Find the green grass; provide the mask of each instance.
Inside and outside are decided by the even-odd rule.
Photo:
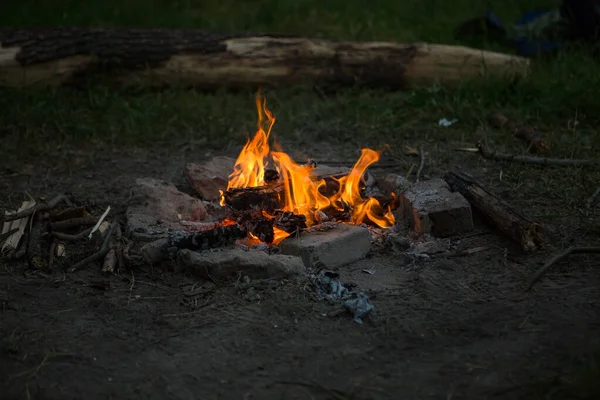
[[[13,0],[4,5],[0,18],[0,26],[115,26],[197,28],[228,32],[276,32],[337,39],[415,41],[454,43],[453,31],[460,22],[492,9],[507,21],[514,21],[521,12],[538,7],[556,7],[556,1],[481,0],[477,1],[459,0],[451,2],[438,0],[391,1],[373,0],[367,3],[353,0],[334,0],[326,2],[311,0],[284,2],[275,0],[236,2],[230,0],[206,1],[131,0],[126,2],[111,0],[93,3],[69,0],[40,2]],[[430,88],[390,94],[349,89],[324,99],[309,89],[281,89],[268,95],[268,101],[278,117],[277,130],[279,135],[293,137],[304,131],[326,131],[331,139],[345,139],[343,132],[384,133],[395,133],[407,127],[433,128],[440,117],[459,118],[462,131],[477,129],[492,111],[501,111],[514,118],[546,128],[550,133],[564,130],[570,120],[577,119],[579,129],[594,130],[599,121],[600,83],[596,62],[583,54],[565,54],[552,61],[536,61],[530,78],[517,83],[498,80],[478,85],[467,82],[457,89]],[[91,143],[95,145],[146,145],[162,141],[191,140],[215,147],[234,142],[253,129],[255,117],[251,92],[206,94],[174,89],[161,92],[120,93],[95,87],[87,91],[26,89],[22,90],[0,90],[0,129],[6,148],[36,150],[74,143]]]

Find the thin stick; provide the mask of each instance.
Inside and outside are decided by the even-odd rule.
[[[593,204],[600,194],[600,187],[598,187],[595,191],[588,199],[586,202],[586,208],[591,208]]]
[[[66,234],[58,232],[51,232],[51,235],[58,239],[66,241],[76,241],[81,239],[87,236],[92,230],[92,228],[87,228],[89,229],[84,230],[77,234]]]
[[[420,161],[419,167],[416,174],[416,182],[419,182],[420,178],[420,176],[424,167],[425,161],[425,155],[424,151],[422,147],[419,147],[419,151]]]
[[[13,221],[22,218],[30,216],[35,212],[41,212],[48,211],[54,208],[61,202],[65,202],[67,205],[72,206],[71,202],[65,195],[59,194],[54,198],[50,200],[47,204],[38,204],[30,208],[17,213],[6,215],[4,217],[4,221],[7,222]]]
[[[328,161],[319,161],[318,165],[325,165],[335,167],[339,166],[340,167],[351,167],[355,165],[357,161],[334,161],[330,160]],[[397,168],[403,166],[403,164],[396,162],[389,162],[387,163],[375,163],[369,166],[370,169],[377,168]],[[300,165],[307,163],[304,161],[300,162],[295,162]]]
[[[52,268],[53,262],[56,249],[56,241],[52,241],[51,245],[50,246],[48,257],[48,266],[51,270]]]
[[[412,164],[407,173],[405,177],[407,179],[409,179],[411,174],[412,174],[412,172],[416,165],[414,164]]]
[[[11,236],[15,233],[19,231],[19,228],[15,228],[10,230],[5,233],[0,234],[0,244],[6,239]]]
[[[91,263],[104,258],[110,250],[109,247],[110,240],[118,222],[114,221],[111,225],[106,234],[106,236],[100,250],[97,252],[73,265],[69,270],[69,272],[74,272]]]
[[[483,158],[498,161],[507,161],[525,164],[540,165],[572,166],[591,166],[600,165],[600,160],[596,159],[564,159],[540,157],[521,156],[506,154],[502,154],[494,152],[490,152],[485,149],[481,143],[477,143],[477,149],[467,148],[456,149],[456,151],[471,152],[478,152]]]
[[[110,204],[105,211],[98,220],[90,233],[88,237],[89,238],[91,239],[93,234],[97,231],[104,220],[110,211],[111,207],[110,206]]]
[[[593,253],[600,253],[600,247],[570,247],[558,254],[551,259],[535,273],[529,281],[527,286],[526,291],[529,291],[538,280],[555,264],[559,262],[568,256],[572,254]]]
[[[94,217],[88,216],[90,217],[79,217],[57,222],[51,223],[50,227],[52,231],[60,231],[76,227],[93,225],[97,223],[98,219]]]

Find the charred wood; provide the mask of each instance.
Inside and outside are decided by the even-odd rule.
[[[471,177],[463,173],[447,172],[444,176],[444,178],[451,188],[464,196],[474,208],[476,208],[485,218],[502,232],[518,243],[524,251],[529,252],[535,251],[541,249],[546,246],[547,239],[544,228],[539,223],[515,210],[514,208],[498,197],[482,187],[480,184]]]

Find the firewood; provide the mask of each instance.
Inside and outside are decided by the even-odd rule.
[[[465,174],[452,172],[445,173],[444,178],[454,191],[457,191],[465,197],[473,207],[477,209],[488,221],[492,223],[502,232],[518,243],[524,251],[529,252],[539,250],[545,247],[547,241],[545,230],[542,225],[528,217],[524,216],[504,201],[499,198],[485,189],[471,177]]]
[[[302,215],[295,214],[289,211],[285,211],[279,210],[275,215],[274,226],[290,234],[294,234],[307,228],[306,220],[306,216]]]
[[[225,205],[235,211],[263,210],[269,212],[282,208],[282,202],[284,190],[284,185],[278,182],[267,185],[256,187],[228,189],[224,194]]]
[[[246,231],[250,233],[262,241],[268,244],[272,243],[274,239],[274,222],[271,218],[267,218],[261,211],[252,211],[248,212],[233,214],[232,218],[240,225],[244,227]]]
[[[530,62],[525,58],[460,46],[421,43],[407,44],[388,42],[353,42],[246,33],[242,34],[223,34],[193,30],[100,28],[9,28],[0,28],[0,47],[3,55],[0,59],[0,86],[22,87],[32,85],[56,86],[81,84],[87,78],[94,77],[98,81],[119,86],[132,85],[154,87],[182,83],[201,88],[230,87],[254,87],[261,85],[322,84],[347,85],[364,84],[374,87],[398,89],[436,83],[455,85],[468,78],[492,75],[525,76],[530,70]]]
[[[232,244],[237,240],[247,236],[247,231],[237,224],[221,226],[216,228],[203,231],[190,232],[182,231],[170,231],[168,239],[168,247],[173,247],[177,249],[202,250],[228,246]]]
[[[271,214],[283,207],[283,202],[285,186],[281,181],[275,181],[266,185],[255,187],[229,189],[224,193],[225,203],[231,210],[236,211],[264,210]],[[311,179],[325,181],[325,185],[319,188],[319,192],[323,195],[328,197],[334,195],[340,188],[339,179],[346,175],[340,174],[339,175],[315,176]]]

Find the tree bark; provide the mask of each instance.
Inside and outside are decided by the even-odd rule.
[[[450,85],[459,83],[463,78],[472,78],[488,73],[514,76],[528,74],[529,62],[523,58],[457,46],[418,43],[404,44],[385,42],[351,42],[256,34],[221,34],[195,30],[66,28],[44,29],[19,29],[1,28],[0,33],[0,86],[21,87],[32,85],[56,86],[80,84],[90,77],[109,84],[152,87],[179,84],[202,88],[230,87],[235,88],[251,87],[256,85],[327,84],[349,85],[361,84],[392,89],[403,89],[417,85],[439,83]]]
[[[502,232],[507,235],[519,244],[524,251],[529,252],[543,249],[547,243],[547,238],[544,228],[537,222],[513,209],[511,206],[493,194],[486,190],[470,176],[461,173],[447,172],[443,177],[455,192],[456,191],[463,195],[484,217]]]

